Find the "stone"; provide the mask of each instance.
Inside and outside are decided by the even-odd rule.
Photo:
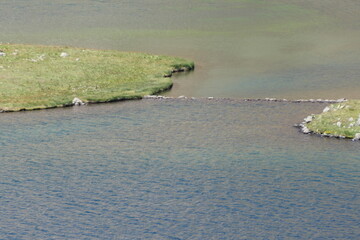
[[[64,58],[69,56],[69,54],[65,52],[62,52],[60,55],[60,57]]]
[[[360,117],[359,117],[355,124],[356,126],[360,126]]]
[[[329,107],[325,107],[323,110],[324,113],[330,111],[330,108]]]
[[[341,127],[341,122],[338,122],[336,123],[337,127]]]
[[[306,116],[308,117],[304,118],[304,121],[307,123],[311,122],[313,119],[313,117],[311,116]]]
[[[146,99],[155,99],[158,97],[155,95],[147,95],[142,98]]]
[[[0,52],[0,56],[6,56],[6,53],[2,52]]]
[[[356,133],[353,139],[351,140],[356,141],[360,140],[360,133]]]
[[[74,98],[72,102],[74,106],[81,106],[86,104],[83,102],[83,101],[78,98]]]
[[[303,126],[301,130],[304,134],[308,134],[312,132],[305,126],[304,127]]]
[[[340,103],[346,101],[348,101],[344,98],[339,98],[341,99],[337,99],[336,102]]]

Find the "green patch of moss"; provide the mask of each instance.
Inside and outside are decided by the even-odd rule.
[[[174,71],[194,69],[194,62],[175,57],[151,55],[142,53],[137,53],[64,47],[43,46],[0,44],[0,49],[2,53],[0,57],[0,110],[12,111],[48,108],[67,105],[71,105],[72,99],[76,97],[88,102],[107,102],[120,100],[139,99],[145,95],[157,93],[171,88],[172,82],[170,78],[163,78]]]
[[[355,138],[356,133],[360,133],[360,100],[351,100],[349,101],[330,105],[323,113],[314,116],[313,120],[309,123],[306,124],[309,130],[319,134],[324,134],[338,136],[343,136],[347,138]]]

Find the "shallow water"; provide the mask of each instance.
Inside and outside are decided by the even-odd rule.
[[[358,98],[360,70],[360,24],[360,1],[348,0],[326,0],[322,1],[304,0],[276,0],[272,1],[250,0],[229,0],[217,1],[195,0],[171,1],[157,0],[148,1],[140,0],[126,1],[104,0],[83,1],[79,0],[54,1],[30,0],[1,2],[0,7],[0,29],[2,42],[60,45],[138,51],[179,56],[193,59],[197,65],[196,71],[185,78],[177,79],[174,90],[169,95],[233,97],[241,98],[254,97],[283,97],[292,99],[303,98]]]
[[[5,239],[357,239],[360,235],[359,220],[359,180],[360,158],[358,154],[358,143],[310,136],[299,133],[292,125],[310,111],[319,111],[325,106],[321,104],[307,104],[205,100],[183,101],[169,100],[165,101],[143,100],[131,102],[42,111],[1,114],[0,169],[0,238]]]

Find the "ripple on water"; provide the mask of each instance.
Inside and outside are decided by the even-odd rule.
[[[310,113],[319,112],[324,108],[324,104],[306,103],[243,102],[234,100],[211,101],[197,100],[168,100],[162,101],[144,100],[138,101],[42,111],[1,114],[0,127],[1,134],[0,203],[0,237],[7,239],[59,238],[92,239],[246,239],[355,239],[359,236],[359,195],[358,191],[359,171],[358,143],[317,137],[300,134],[292,125]]]

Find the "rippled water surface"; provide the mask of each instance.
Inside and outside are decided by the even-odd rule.
[[[360,2],[356,0],[238,0],[134,0],[130,1],[118,0],[67,0],[61,1],[39,0],[18,0],[14,1],[1,1],[0,6],[0,41],[4,42],[38,44],[65,45],[84,47],[130,51],[140,51],[186,57],[195,61],[197,65],[197,70],[186,78],[179,79],[170,95],[238,97],[284,97],[293,99],[302,98],[358,98],[360,71]]]
[[[174,76],[174,88],[168,95],[229,97],[233,100],[149,100],[41,111],[0,114],[0,239],[239,239],[360,239],[360,207],[359,190],[360,166],[359,143],[300,134],[292,125],[311,113],[321,112],[325,105],[310,103],[247,102],[235,100],[239,98],[277,97],[294,99],[301,98],[359,98],[360,80],[360,2],[356,0],[220,0],[148,0],[117,1],[113,0],[17,0],[0,2],[0,42],[58,45],[145,52],[179,56],[193,59],[196,64],[196,72]]]
[[[360,161],[358,143],[310,136],[299,133],[292,125],[309,112],[321,110],[325,105],[258,102],[242,102],[234,100],[179,100],[144,100],[131,102],[42,111],[1,114],[0,167],[0,239],[357,239],[360,235],[359,177]]]

